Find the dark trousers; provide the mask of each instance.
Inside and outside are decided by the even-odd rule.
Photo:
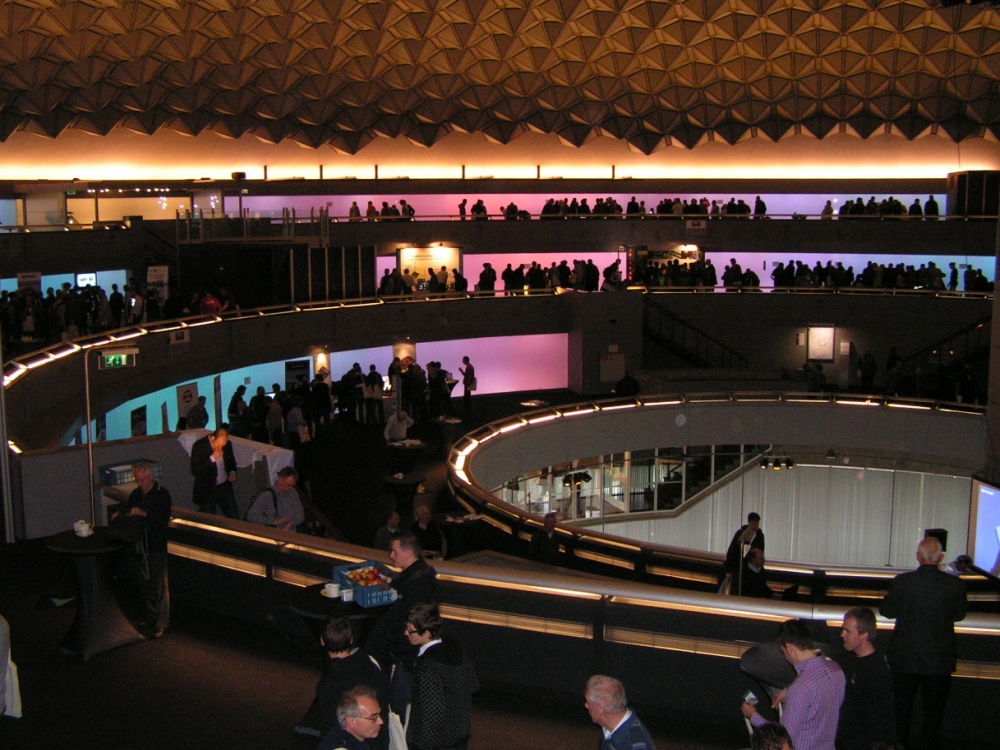
[[[951,682],[951,675],[924,675],[893,672],[894,694],[898,741],[910,750],[919,746],[910,742],[910,736],[914,701],[918,691],[920,692],[922,711],[921,721],[922,747],[928,750],[937,750],[942,747],[941,740],[941,729]]]
[[[213,491],[210,503],[199,507],[199,510],[214,515],[217,507],[221,508],[223,514],[227,517],[237,519],[239,516],[234,494],[232,483],[228,481],[223,482],[215,485]]]

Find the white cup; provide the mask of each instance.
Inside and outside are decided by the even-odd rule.
[[[343,602],[353,602],[353,589],[349,587],[344,589],[341,595]]]
[[[335,583],[326,583],[323,589],[323,594],[329,598],[335,598],[339,597],[341,593],[339,585]]]
[[[81,521],[74,524],[74,528],[78,537],[87,537],[93,534],[93,526],[89,522]]]

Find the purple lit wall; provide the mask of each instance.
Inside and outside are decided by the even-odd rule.
[[[451,372],[454,377],[461,380],[459,369],[463,356],[468,356],[475,369],[478,382],[477,394],[568,388],[568,333],[481,338],[450,341],[420,342],[416,344],[418,362],[424,367],[428,361],[439,361],[444,369]],[[455,396],[462,395],[462,385],[455,387]]]
[[[243,196],[242,205],[249,210],[252,218],[282,218],[282,208],[294,209],[298,218],[308,217],[311,210],[317,213],[323,208],[328,208],[331,217],[348,217],[351,202],[356,200],[364,216],[369,199],[380,209],[383,201],[395,204],[402,198],[413,205],[418,219],[432,217],[457,218],[458,204],[464,198],[468,199],[467,211],[481,197],[491,215],[500,215],[503,208],[513,201],[520,210],[526,210],[534,215],[538,214],[548,198],[586,199],[592,207],[598,197],[607,198],[607,194],[568,194],[558,191],[556,184],[540,182],[537,190],[530,193],[504,193],[480,195],[441,194],[435,195],[420,195],[398,194],[343,196],[339,195],[287,196]],[[766,202],[769,215],[790,215],[794,213],[819,215],[827,200],[831,200],[835,209],[851,196],[832,194],[762,194],[762,199]],[[752,207],[756,194],[656,193],[634,194],[637,200],[645,202],[647,212],[653,211],[663,197],[679,198],[686,200],[705,198],[725,203],[731,198],[742,199]],[[224,200],[224,210],[227,215],[238,215],[238,196],[227,196]],[[894,196],[908,207],[915,199],[926,200],[926,195],[905,194]],[[625,208],[633,194],[627,191],[610,195]],[[943,212],[946,203],[946,197],[942,194],[934,196]],[[888,198],[888,194],[876,194],[876,202]]]
[[[787,263],[792,259],[806,263],[812,268],[818,260],[825,266],[828,259],[835,265],[840,261],[845,269],[852,265],[856,275],[862,271],[869,261],[885,265],[902,263],[917,268],[932,261],[945,273],[945,284],[948,284],[949,262],[955,262],[959,270],[958,292],[964,290],[962,278],[963,264],[971,265],[973,269],[979,268],[988,279],[993,280],[995,263],[994,257],[933,255],[878,255],[835,253],[759,253],[717,251],[705,253],[716,267],[720,286],[723,271],[733,257],[743,269],[752,268],[760,278],[761,287],[773,287],[771,274],[778,262]]]

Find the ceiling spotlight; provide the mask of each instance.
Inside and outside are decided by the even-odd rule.
[[[794,468],[794,464],[793,460],[789,457],[784,458],[785,469],[790,470]]]
[[[836,461],[837,456],[834,450],[831,447],[825,454],[826,461],[831,462]]]
[[[768,456],[761,457],[759,464],[761,470],[765,470],[769,468]]]

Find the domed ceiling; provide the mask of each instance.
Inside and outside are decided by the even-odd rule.
[[[910,139],[933,127],[956,139],[1000,133],[1000,16],[988,5],[942,8],[924,1],[794,0],[445,0],[382,2],[339,0],[181,0],[58,2],[17,0],[0,7],[0,141],[21,129],[53,138],[69,127],[104,136],[117,126],[149,135],[164,127],[190,136],[209,131],[232,139],[249,133],[271,143],[289,139],[309,147],[329,146],[352,155],[376,137],[403,137],[428,147],[452,131],[477,132],[504,144],[529,131],[554,134],[577,147],[600,135],[621,139],[647,155],[675,141],[692,148],[704,135],[731,143],[749,135],[778,139],[795,128],[823,137],[835,130],[866,137],[890,127]]]

